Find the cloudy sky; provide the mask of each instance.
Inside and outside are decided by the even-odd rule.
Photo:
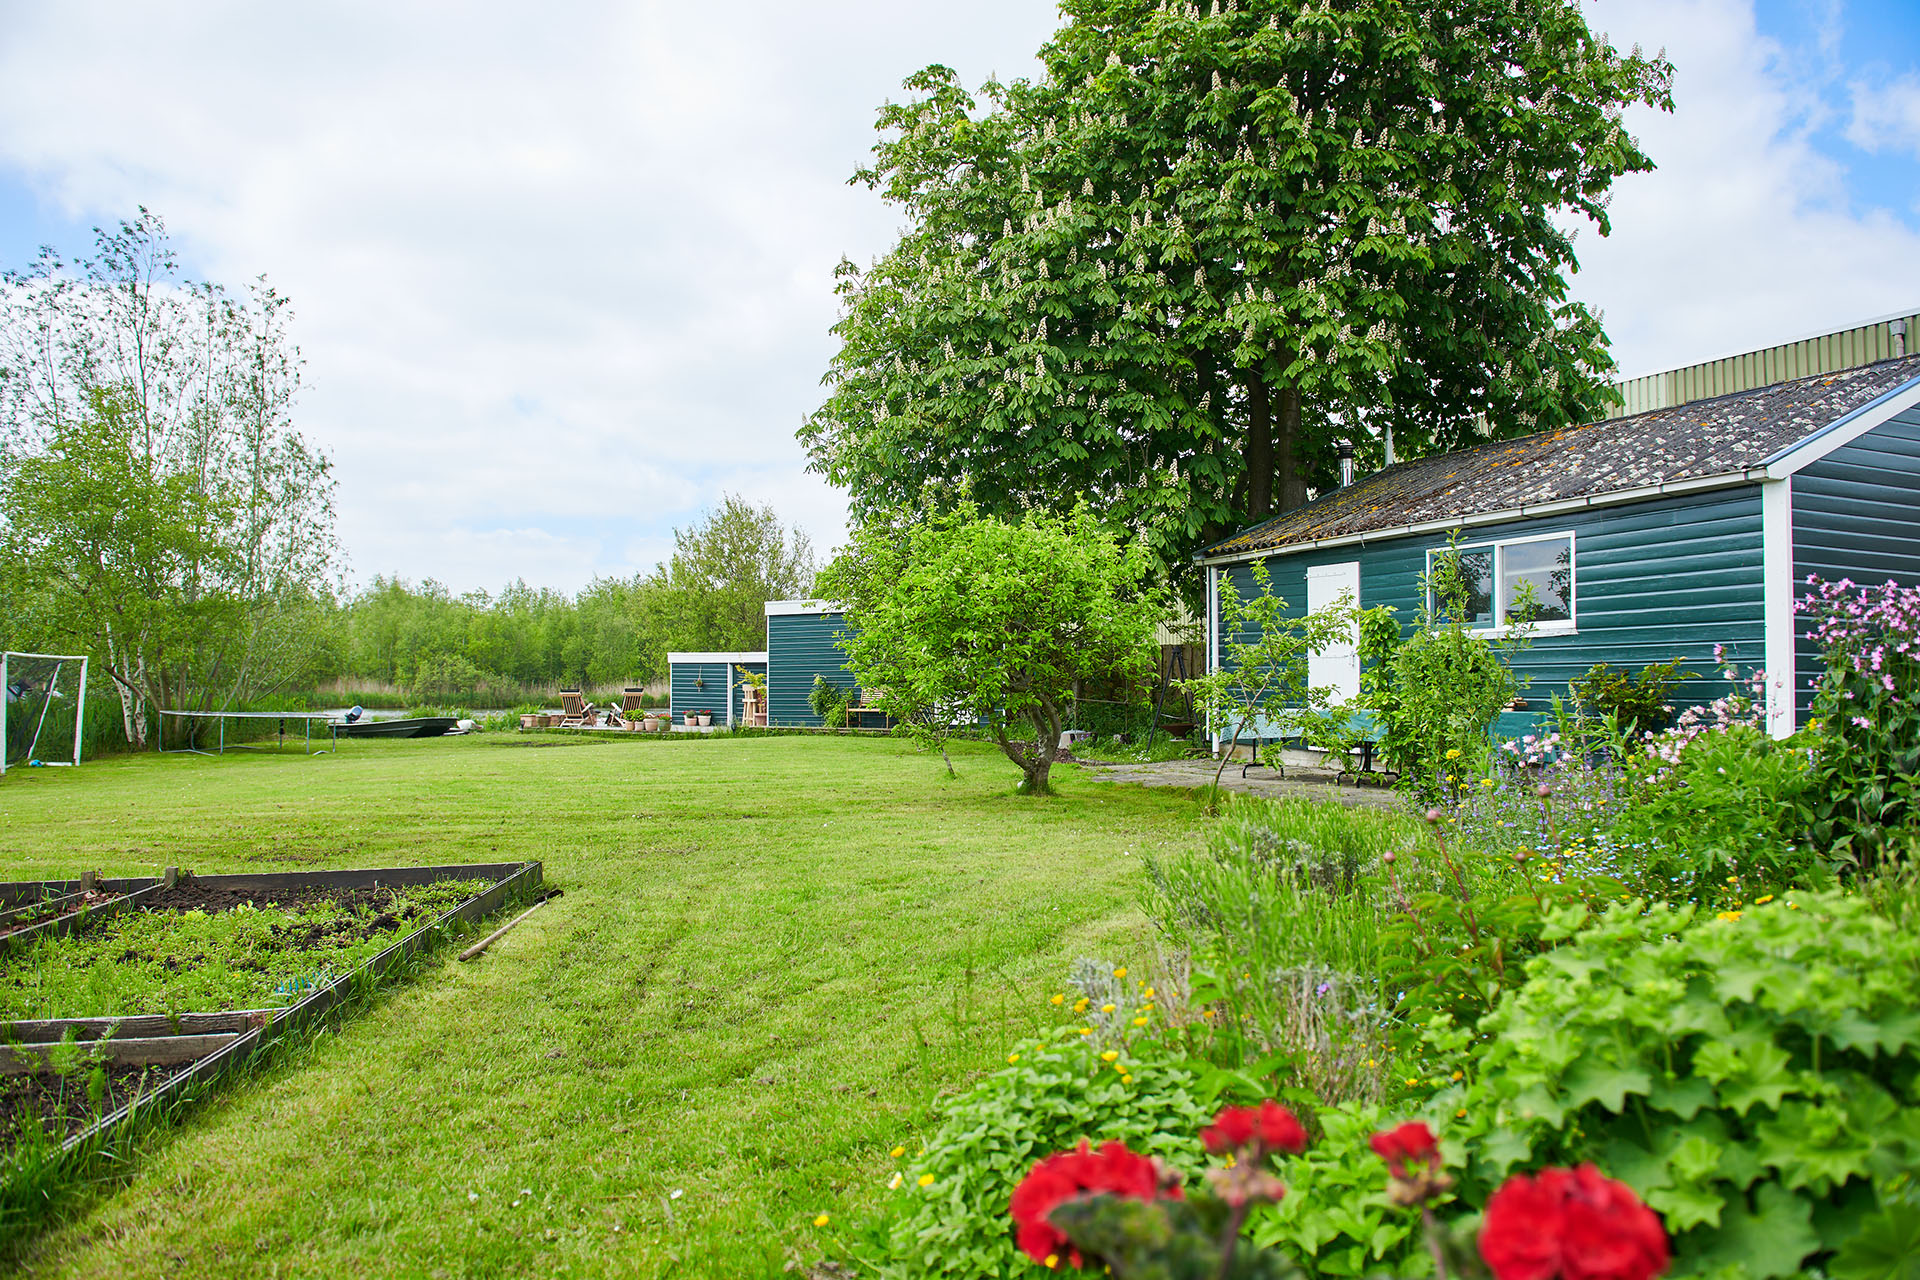
[[[1056,19],[1050,0],[677,4],[388,1],[302,5],[0,0],[0,265],[23,266],[41,244],[84,251],[91,227],[147,206],[164,215],[193,274],[236,284],[263,272],[294,299],[308,382],[298,420],[338,463],[340,528],[356,581],[384,572],[491,590],[514,578],[565,589],[649,567],[671,547],[671,533],[730,491],[769,503],[827,547],[840,540],[842,499],[805,469],[792,432],[818,400],[836,312],[830,273],[841,255],[869,260],[897,231],[896,215],[844,180],[867,155],[874,109],[917,66],[945,61],[969,81],[1022,74]],[[1620,185],[1610,240],[1584,235],[1577,293],[1604,309],[1624,373],[1650,372],[1920,305],[1920,4],[1913,0],[1588,0],[1592,22],[1622,45],[1664,46],[1678,66],[1677,113],[1631,121],[1662,169]]]

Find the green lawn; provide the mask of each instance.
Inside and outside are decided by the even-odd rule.
[[[143,873],[171,864],[206,872],[543,858],[548,880],[567,890],[471,966],[444,955],[311,1048],[232,1086],[177,1127],[147,1137],[127,1181],[97,1194],[64,1224],[0,1252],[31,1276],[198,1276],[759,1275],[814,1261],[890,1176],[889,1149],[930,1127],[935,1100],[998,1060],[1006,1043],[1036,1026],[1073,956],[1144,957],[1152,944],[1136,903],[1141,852],[1191,844],[1204,820],[1186,795],[1088,782],[1074,769],[1056,770],[1061,796],[1031,801],[1011,794],[1015,770],[992,752],[962,748],[952,782],[935,761],[896,741],[784,737],[687,743],[495,735],[422,743],[351,742],[340,754],[140,758],[9,774],[0,786],[0,878]]]

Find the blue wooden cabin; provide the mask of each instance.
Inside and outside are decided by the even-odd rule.
[[[816,675],[857,695],[857,681],[845,664],[847,656],[835,636],[846,628],[844,613],[831,602],[815,600],[766,602],[769,724],[776,726],[821,727],[822,723],[809,701]]]
[[[1630,670],[1673,657],[1704,676],[1681,691],[1685,702],[1706,702],[1728,691],[1714,664],[1713,646],[1724,643],[1732,662],[1768,672],[1770,730],[1783,737],[1805,719],[1818,656],[1792,606],[1809,576],[1920,585],[1920,356],[1901,357],[1386,467],[1207,549],[1195,557],[1208,573],[1208,668],[1220,663],[1219,583],[1229,575],[1243,597],[1257,592],[1249,565],[1261,559],[1296,617],[1350,592],[1361,607],[1391,605],[1409,622],[1421,607],[1421,582],[1431,556],[1455,535],[1474,583],[1477,626],[1498,629],[1521,583],[1532,583],[1540,607],[1534,641],[1515,663],[1530,678],[1526,711],[1503,716],[1495,731],[1505,738],[1527,731],[1547,709],[1549,696],[1599,661]],[[1357,692],[1360,659],[1348,649],[1314,656],[1309,683]]]

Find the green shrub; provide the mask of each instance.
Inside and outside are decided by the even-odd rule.
[[[1127,737],[1131,741],[1142,741],[1154,723],[1154,712],[1151,702],[1125,702],[1080,698],[1073,703],[1072,728],[1090,732],[1097,738]]]
[[[1034,1275],[1034,1264],[1016,1248],[1008,1209],[1013,1189],[1039,1159],[1085,1140],[1095,1145],[1118,1139],[1137,1152],[1157,1156],[1193,1177],[1205,1163],[1199,1133],[1208,1119],[1195,1077],[1152,1041],[1138,1040],[1129,1045],[1064,1026],[1036,1041],[1017,1046],[1005,1066],[989,1074],[944,1108],[944,1121],[922,1153],[908,1161],[890,1206],[893,1220],[880,1258],[867,1259],[883,1277],[917,1277],[930,1274],[1022,1278]],[[1120,1055],[1112,1063],[1102,1059],[1108,1050]]]
[[[1734,724],[1694,736],[1666,760],[1655,755],[1641,762],[1642,784],[1635,803],[1627,805],[1612,830],[1614,845],[1638,850],[1637,884],[1648,896],[1713,905],[1806,881],[1820,861],[1805,836],[1809,779],[1808,752],[1797,743],[1777,741],[1752,725]],[[1622,868],[1623,879],[1636,880],[1636,868]]]
[[[846,710],[851,700],[851,692],[827,681],[823,676],[816,674],[808,696],[809,705],[825,726],[834,728],[843,727],[846,720]]]
[[[1587,715],[1613,719],[1621,733],[1637,736],[1664,728],[1674,719],[1670,698],[1678,681],[1695,677],[1695,672],[1679,670],[1680,659],[1648,664],[1636,676],[1599,662],[1569,684],[1576,705]]]
[[[1920,1166],[1920,937],[1894,927],[1857,897],[1793,892],[1734,912],[1621,903],[1591,928],[1529,963],[1529,980],[1482,1023],[1485,1045],[1457,1093],[1457,1118],[1447,1122],[1473,1153],[1462,1196],[1477,1203],[1508,1171],[1591,1159],[1631,1186],[1662,1215],[1674,1241],[1675,1275],[1723,1275],[1765,1280],[1815,1265],[1843,1280],[1911,1274],[1920,1261],[1920,1240],[1897,1229],[1912,1222],[1913,1171]],[[1438,1051],[1468,1052],[1469,1037],[1440,1030],[1432,1039]],[[1456,1104],[1448,1094],[1433,1099],[1440,1115]],[[1907,1251],[1870,1266],[1875,1250]]]
[[[1818,681],[1808,732],[1814,747],[1808,794],[1813,839],[1827,856],[1846,866],[1870,869],[1920,843],[1920,696],[1920,589],[1895,586],[1855,590],[1845,581],[1833,585],[1809,579],[1813,591],[1799,607],[1812,618],[1814,636],[1824,647],[1824,670]]]
[[[1248,1235],[1258,1246],[1284,1251],[1311,1276],[1343,1277],[1381,1274],[1421,1276],[1431,1274],[1431,1261],[1420,1244],[1419,1218],[1387,1201],[1388,1167],[1369,1147],[1368,1136],[1405,1118],[1378,1105],[1357,1103],[1324,1109],[1314,1116],[1321,1135],[1303,1153],[1288,1160],[1282,1171],[1288,1193],[1279,1203],[1258,1209],[1249,1219]],[[1444,1215],[1454,1202],[1447,1198],[1437,1208]]]
[[[402,680],[403,691],[410,704],[442,704],[457,701],[471,704],[480,701],[480,691],[500,682],[498,678],[484,671],[462,656],[455,654],[423,656]]]
[[[1385,766],[1400,773],[1403,784],[1428,803],[1450,792],[1453,780],[1482,776],[1494,751],[1489,731],[1502,710],[1510,706],[1524,684],[1509,668],[1508,659],[1530,643],[1531,602],[1524,598],[1517,612],[1520,622],[1495,639],[1468,627],[1470,589],[1455,548],[1433,556],[1431,573],[1421,576],[1424,601],[1410,633],[1404,634],[1390,607],[1375,607],[1358,613],[1358,646],[1363,659],[1361,705],[1374,713],[1379,732],[1378,752]]]

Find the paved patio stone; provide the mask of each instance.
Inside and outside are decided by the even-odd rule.
[[[1405,798],[1383,783],[1372,779],[1357,785],[1349,775],[1336,782],[1331,770],[1289,765],[1284,778],[1276,770],[1256,764],[1241,778],[1241,761],[1230,762],[1220,780],[1223,791],[1275,798],[1298,798],[1385,809],[1406,807]],[[1203,788],[1211,783],[1218,761],[1197,759],[1138,764],[1075,760],[1094,778],[1111,782],[1163,787]]]

